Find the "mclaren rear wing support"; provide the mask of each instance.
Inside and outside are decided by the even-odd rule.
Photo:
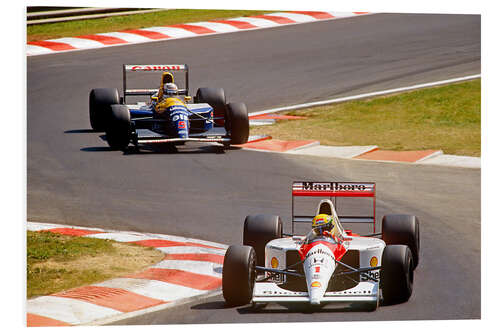
[[[366,216],[343,216],[339,214],[339,219],[341,223],[362,223],[373,224],[373,231],[375,234],[376,208],[375,182],[323,182],[301,181],[294,181],[292,187],[292,235],[295,235],[295,223],[311,223],[314,216],[304,215],[295,215],[295,197],[318,197],[329,198],[337,210],[337,203],[336,199],[339,197],[364,198],[373,198],[373,210],[372,215]]]
[[[179,94],[189,96],[189,70],[187,64],[168,65],[133,65],[123,64],[123,103],[126,104],[126,96],[140,96],[147,95],[151,96],[158,91],[158,87],[154,88],[140,89],[127,89],[126,79],[128,72],[162,72],[185,71],[185,88],[181,89],[179,86]]]

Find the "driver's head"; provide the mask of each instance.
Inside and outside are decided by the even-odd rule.
[[[168,72],[163,72],[162,75],[162,84],[164,85],[168,83],[174,83],[174,77],[172,73]]]
[[[167,95],[176,95],[178,94],[178,90],[177,86],[173,83],[168,83],[165,85],[164,92]]]
[[[312,228],[316,234],[321,235],[325,231],[331,231],[334,225],[333,224],[333,219],[331,215],[323,214],[319,214],[314,217],[312,221]]]

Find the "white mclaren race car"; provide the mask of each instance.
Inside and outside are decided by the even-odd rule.
[[[375,234],[375,183],[329,182],[316,182],[302,181],[292,183],[292,234],[284,234],[281,217],[269,215],[257,215],[247,216],[244,223],[243,244],[230,246],[225,254],[222,283],[223,295],[227,303],[233,305],[279,303],[303,303],[319,308],[331,303],[369,310],[376,310],[381,299],[385,305],[406,302],[412,294],[414,271],[418,264],[420,243],[418,217],[411,215],[387,215],[382,218],[382,231]],[[358,216],[337,215],[340,198],[364,198],[369,201],[370,215]],[[318,214],[325,214],[333,224],[332,232],[319,234],[311,229],[311,221]],[[298,197],[315,201],[316,215],[296,215]],[[362,236],[344,228],[341,224],[366,223],[373,224],[373,233]],[[300,225],[308,227],[309,232],[300,236],[294,232]],[[315,197],[324,197],[320,201]]]

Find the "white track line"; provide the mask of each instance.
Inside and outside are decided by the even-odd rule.
[[[253,116],[258,115],[292,110],[336,103],[366,98],[381,95],[383,95],[411,90],[440,85],[480,78],[482,74],[476,74],[468,76],[445,80],[427,83],[404,87],[368,93],[351,96],[332,99],[295,105],[276,108],[255,112],[249,113],[249,116]]]

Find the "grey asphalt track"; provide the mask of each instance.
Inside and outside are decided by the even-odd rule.
[[[250,213],[274,213],[290,219],[290,182],[299,179],[377,181],[378,214],[405,212],[419,215],[422,226],[422,261],[416,273],[415,293],[408,303],[381,309],[373,313],[253,313],[243,308],[224,308],[219,297],[125,321],[129,324],[373,320],[480,318],[480,170],[331,159],[318,160],[307,157],[234,150],[221,154],[214,147],[193,145],[176,153],[154,153],[126,154],[109,150],[99,134],[89,131],[88,110],[88,92],[94,87],[121,87],[121,63],[186,63],[190,65],[192,87],[211,86],[225,88],[229,101],[244,101],[252,111],[456,77],[480,72],[480,17],[467,15],[414,15],[378,14],[370,16],[262,30],[34,57],[27,59],[27,215],[29,220],[189,236],[229,244],[240,243],[243,218]]]

